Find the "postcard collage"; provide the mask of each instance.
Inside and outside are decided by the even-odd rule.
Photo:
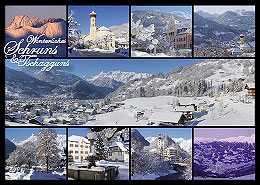
[[[5,5],[5,42],[4,46],[5,64],[5,132],[5,171],[4,180],[62,180],[68,181],[103,180],[171,180],[204,182],[208,180],[255,180],[255,5],[96,5]]]

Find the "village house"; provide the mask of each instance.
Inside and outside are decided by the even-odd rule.
[[[170,124],[171,125],[183,125],[185,120],[186,120],[186,117],[183,113],[179,112],[171,112],[170,114],[165,112],[155,112],[149,117],[148,124],[150,125],[158,123],[161,125],[167,124],[166,125]]]
[[[109,146],[108,151],[108,161],[125,162],[129,162],[129,142],[123,142],[117,141],[119,142],[114,142],[113,144]]]
[[[206,100],[196,98],[196,99],[193,100],[189,99],[182,99],[178,101],[177,106],[185,106],[183,107],[187,106],[185,107],[189,106],[193,106],[194,107],[194,111],[196,112],[200,112],[209,108],[208,103]]]
[[[88,109],[85,110],[85,114],[91,116],[91,115],[95,115],[97,113],[95,109],[86,108]]]
[[[106,106],[102,107],[100,111],[102,112],[100,113],[106,113],[111,111],[111,109],[109,105],[104,105]]]
[[[163,150],[163,156],[164,156],[166,160],[171,161],[175,163],[180,163],[182,162],[182,158],[180,154],[179,150],[178,150],[174,147],[169,147]]]
[[[74,162],[78,162],[87,161],[87,158],[90,151],[90,144],[89,140],[85,138],[86,137],[71,135],[73,136],[68,137],[68,152],[71,156]]]
[[[145,110],[142,109],[138,109],[134,111],[134,114],[137,120],[137,121],[141,119],[144,115],[145,114]]]
[[[17,113],[11,113],[9,114],[5,114],[5,120],[12,122],[16,122],[17,121],[20,119],[20,115]]]
[[[44,125],[53,124],[58,124],[59,122],[59,120],[55,118],[44,118]]]
[[[195,111],[194,106],[190,105],[191,106],[178,106],[174,107],[174,111],[183,113],[185,116],[187,121],[188,120],[192,120],[194,118],[192,113]]]
[[[246,89],[248,90],[248,96],[253,97],[255,97],[255,83],[246,83],[245,88]]]
[[[41,125],[43,125],[44,121],[44,119],[42,117],[38,116],[35,117],[29,120],[29,123]]]
[[[115,46],[118,48],[124,49],[129,47],[129,42],[124,38],[119,38],[115,39]]]

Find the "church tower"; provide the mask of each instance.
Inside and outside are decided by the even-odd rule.
[[[95,14],[94,9],[90,14],[90,39],[92,40],[96,40],[97,35],[96,30],[96,12]]]
[[[244,41],[245,37],[242,33],[240,36],[240,48],[243,48],[244,46]]]

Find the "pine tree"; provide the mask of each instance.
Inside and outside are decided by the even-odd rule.
[[[49,169],[56,166],[58,163],[58,152],[57,143],[56,138],[57,140],[57,135],[54,129],[50,128],[42,128],[39,133],[37,137],[36,152],[36,158],[38,162],[42,165],[46,167],[46,169],[47,173]]]
[[[104,145],[103,139],[101,135],[98,135],[95,146],[96,154],[96,156],[98,160],[106,160],[106,155]]]

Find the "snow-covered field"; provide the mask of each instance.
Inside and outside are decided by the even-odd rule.
[[[61,169],[53,171],[49,171],[48,173],[45,171],[38,171],[31,169],[25,169],[13,167],[6,167],[5,178],[7,180],[66,180],[66,171],[63,169]]]
[[[103,114],[96,115],[92,121],[87,122],[87,125],[126,125],[143,126],[147,126],[149,118],[153,113],[158,112],[163,112],[171,115],[173,111],[173,104],[172,106],[173,99],[191,101],[195,98],[191,97],[181,97],[161,96],[156,97],[146,98],[137,98],[129,99],[124,101],[125,105],[110,112]],[[252,103],[248,104],[240,102],[235,103],[226,96],[217,100],[215,98],[205,97],[201,97],[201,99],[206,100],[209,105],[209,109],[201,112],[194,112],[194,119],[186,122],[185,125],[200,126],[208,125],[211,126],[229,126],[233,125],[236,126],[240,125],[255,126],[255,105],[254,100]],[[134,115],[135,112],[141,110],[145,110],[143,121],[141,118],[138,122]]]

